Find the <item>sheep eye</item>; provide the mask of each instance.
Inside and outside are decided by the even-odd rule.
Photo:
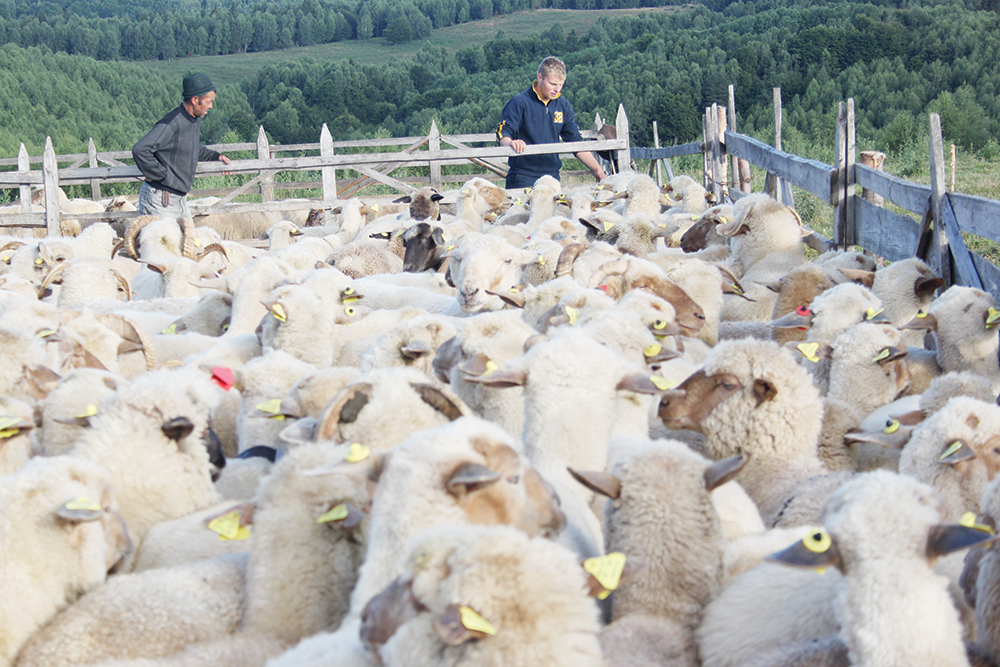
[[[227,321],[227,323],[223,324],[221,328],[221,331],[224,333],[228,331],[230,325]]]
[[[512,484],[517,484],[519,481],[519,475],[512,475],[507,477],[507,481]]]
[[[661,330],[665,328],[666,326],[666,322],[662,320],[659,319],[655,321],[653,325],[654,329]]]
[[[722,382],[720,385],[723,389],[727,391],[731,391],[736,389],[736,385],[728,382]]]
[[[509,258],[505,260],[506,265],[507,264],[511,264],[513,259]]]

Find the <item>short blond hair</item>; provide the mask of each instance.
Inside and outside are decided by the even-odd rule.
[[[539,65],[537,73],[544,79],[548,79],[550,75],[556,74],[564,79],[566,78],[566,67],[563,61],[554,56],[548,56]]]

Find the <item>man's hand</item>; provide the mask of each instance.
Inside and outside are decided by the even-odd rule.
[[[230,158],[224,155],[220,155],[217,160],[227,165],[231,162]],[[229,171],[224,171],[221,175],[232,175],[233,172]]]
[[[503,137],[499,142],[501,146],[509,146],[513,148],[516,153],[522,153],[525,149],[527,145],[525,141],[521,140],[513,140],[508,137]]]

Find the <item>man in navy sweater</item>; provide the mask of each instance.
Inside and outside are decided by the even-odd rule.
[[[583,141],[575,121],[574,112],[569,102],[560,96],[566,77],[566,68],[564,62],[554,56],[548,56],[539,66],[536,80],[529,89],[517,95],[507,103],[503,110],[501,123],[496,133],[499,145],[512,147],[516,153],[522,153],[527,145],[559,142],[560,136],[564,142]],[[506,189],[529,187],[541,176],[550,175],[558,180],[562,163],[557,154],[513,156],[507,160],[510,168],[506,180]],[[594,156],[587,150],[574,155],[589,168],[599,182],[607,176]]]
[[[219,161],[229,165],[230,158],[200,144],[200,121],[213,106],[216,95],[215,87],[205,73],[196,73],[183,78],[183,103],[158,121],[152,130],[139,140],[132,149],[134,161],[145,178],[140,190],[139,209],[141,213],[190,218],[186,195],[190,191],[199,161]]]

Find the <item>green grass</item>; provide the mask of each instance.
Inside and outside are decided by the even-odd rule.
[[[376,64],[386,63],[395,58],[410,59],[426,44],[442,47],[452,54],[473,44],[481,44],[493,39],[501,28],[506,35],[524,36],[541,33],[560,22],[565,34],[574,29],[579,34],[585,34],[601,17],[631,15],[680,10],[684,7],[671,6],[636,9],[602,10],[570,10],[542,9],[497,16],[484,20],[433,30],[429,39],[390,46],[384,39],[354,40],[275,51],[215,56],[192,57],[161,61],[144,61],[138,64],[176,79],[191,71],[204,71],[210,73],[212,80],[220,87],[239,82],[253,76],[269,62],[286,62],[309,58],[319,61],[350,59]]]

